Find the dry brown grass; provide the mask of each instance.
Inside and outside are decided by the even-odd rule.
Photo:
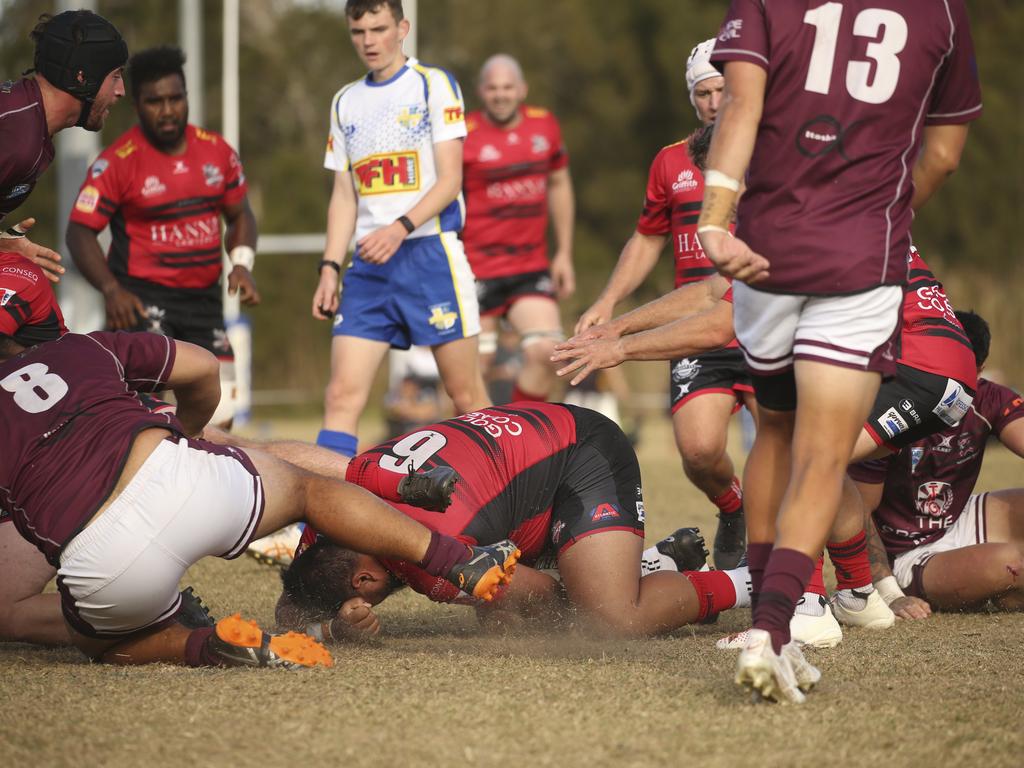
[[[500,637],[477,636],[471,610],[435,605],[413,595],[399,595],[380,608],[386,629],[379,643],[337,648],[334,669],[297,673],[226,670],[197,671],[164,666],[124,669],[90,665],[73,652],[0,645],[0,765],[62,766],[307,765],[372,766],[496,765],[611,766],[689,765],[702,768],[834,764],[1019,766],[1024,745],[1020,723],[1024,669],[1021,659],[1022,615],[944,615],[882,633],[851,632],[837,649],[813,653],[826,677],[804,707],[752,706],[731,682],[735,653],[715,651],[713,639],[747,625],[747,610],[724,615],[717,626],[689,628],[667,638],[633,642],[588,640],[571,634]],[[682,479],[667,430],[651,425],[641,452],[652,540],[681,525],[698,523],[713,532],[711,509]],[[269,624],[277,589],[277,573],[245,558],[233,563],[207,559],[193,568],[188,577],[217,613],[239,610]],[[1020,484],[1020,460],[994,445],[981,481],[985,489]],[[287,430],[293,436],[308,436],[311,424]]]

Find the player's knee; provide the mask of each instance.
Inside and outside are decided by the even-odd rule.
[[[325,410],[332,413],[361,411],[365,404],[367,397],[366,393],[358,391],[354,388],[345,386],[343,382],[332,378],[325,390]]]
[[[712,433],[688,435],[685,439],[677,441],[680,454],[685,469],[688,474],[702,475],[713,470],[721,460],[725,452],[726,443],[724,435],[720,436]]]
[[[1001,578],[1005,588],[1024,592],[1024,552],[1017,544],[1006,544],[1001,547],[997,561],[997,573]]]

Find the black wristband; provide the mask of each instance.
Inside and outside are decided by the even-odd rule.
[[[340,277],[341,268],[340,264],[329,260],[324,259],[319,262],[318,269],[318,274],[322,272],[322,269],[326,266],[333,268]]]
[[[406,215],[402,215],[395,220],[404,227],[408,234],[413,233],[416,227],[410,219]]]

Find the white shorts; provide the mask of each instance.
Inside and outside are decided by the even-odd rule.
[[[58,581],[65,616],[72,628],[90,637],[119,636],[153,626],[175,615],[180,603],[179,582],[189,567],[204,556],[237,557],[251,541],[263,512],[262,479],[235,455],[209,452],[183,438],[177,442],[161,441],[127,486],[100,516],[69,542],[61,554]]]
[[[737,281],[733,283],[735,332],[752,375],[771,375],[791,369],[795,359],[808,359],[861,370],[883,370],[876,359],[886,353],[885,347],[892,338],[899,322],[903,295],[901,286],[884,286],[856,294],[832,296],[811,296],[767,293]],[[896,362],[891,358],[884,367],[894,370]]]
[[[905,590],[910,587],[915,575],[915,571],[921,570],[930,559],[936,554],[987,542],[985,503],[988,493],[970,495],[957,521],[937,539],[901,554],[895,558],[892,571],[900,586]]]

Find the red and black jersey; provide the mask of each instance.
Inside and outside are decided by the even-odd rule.
[[[38,179],[49,166],[55,156],[55,149],[48,132],[45,112],[39,86],[32,77],[0,83],[0,220],[17,208],[28,198]]]
[[[972,346],[947,297],[942,286],[916,249],[912,247],[908,256],[908,284],[904,287],[899,362],[914,368],[957,380],[974,390],[977,385],[977,366]]]
[[[96,332],[87,335],[69,334],[0,363],[0,424],[4,437],[4,459],[0,464],[0,510],[12,516],[19,533],[41,550],[53,566],[58,564],[61,550],[93,516],[115,486],[136,434],[147,428],[160,427],[181,434],[181,426],[174,415],[153,413],[139,400],[138,393],[164,390],[177,352],[173,340],[157,334]]]
[[[885,484],[881,503],[874,512],[875,521],[887,551],[893,557],[941,537],[958,519],[974,489],[981,470],[986,444],[990,435],[998,436],[1006,426],[1024,416],[1024,401],[1015,391],[982,378],[978,380],[978,389],[972,405],[959,424],[916,442],[890,457],[851,466],[849,475],[858,482]]]
[[[568,156],[556,118],[545,109],[525,105],[521,110],[521,120],[513,129],[495,125],[481,112],[472,112],[466,119],[468,133],[463,150],[463,182],[467,213],[462,235],[466,253],[476,278],[485,279],[540,271],[548,268],[547,247],[548,202],[547,183],[549,174],[568,165]]]
[[[55,339],[68,332],[63,317],[50,283],[41,269],[20,254],[0,252],[0,335],[12,337],[19,344],[28,347]]]
[[[236,152],[216,133],[189,125],[186,129],[186,151],[179,156],[165,154],[149,143],[139,126],[133,127],[107,148],[91,166],[71,213],[70,220],[100,232],[109,222],[112,238],[108,259],[110,269],[125,285],[137,281],[179,289],[205,289],[216,292],[222,269],[221,214],[224,208],[243,201],[247,188],[242,167]]]

